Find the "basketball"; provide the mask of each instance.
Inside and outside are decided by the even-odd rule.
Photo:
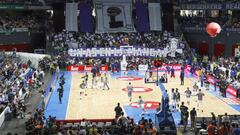
[[[208,24],[206,28],[207,33],[212,37],[216,37],[221,31],[221,28],[219,24],[215,22],[212,22]]]

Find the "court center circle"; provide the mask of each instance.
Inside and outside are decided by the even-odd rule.
[[[153,89],[145,87],[133,87],[133,91],[131,92],[136,93],[138,93],[151,92]],[[122,90],[126,92],[128,92],[127,88],[123,88]]]
[[[143,104],[144,109],[155,109],[159,107],[159,102],[151,101],[148,101],[144,102],[144,106]],[[130,103],[130,106],[134,108],[141,108],[141,106],[136,102],[132,102],[134,103]]]
[[[135,81],[142,80],[142,78],[134,76],[124,76],[116,78],[119,80],[126,81]]]

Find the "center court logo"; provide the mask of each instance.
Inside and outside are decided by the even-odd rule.
[[[144,104],[144,109],[155,109],[159,107],[159,102],[151,101],[146,101]],[[134,103],[130,103],[130,107],[136,108],[140,108],[139,104],[136,102],[132,102]]]
[[[149,92],[153,90],[153,89],[145,87],[133,87],[133,93],[138,93]],[[126,92],[128,91],[127,88],[123,88],[122,90]]]

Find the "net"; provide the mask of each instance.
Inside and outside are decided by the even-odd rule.
[[[158,81],[162,81],[166,82],[167,80],[167,71],[165,70],[157,70],[159,71],[155,70],[147,70],[145,73],[145,83],[156,83]]]

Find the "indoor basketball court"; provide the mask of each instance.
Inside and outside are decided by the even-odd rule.
[[[64,87],[63,103],[61,105],[58,100],[57,85],[47,105],[45,112],[48,115],[54,115],[60,120],[76,120],[85,118],[86,119],[111,119],[115,117],[114,109],[118,102],[119,102],[125,113],[125,115],[131,117],[129,118],[134,118],[135,122],[141,119],[142,116],[148,119],[150,118],[155,120],[156,109],[161,101],[162,97],[162,93],[165,89],[169,91],[173,88],[178,88],[181,95],[181,102],[187,101],[184,93],[188,86],[192,91],[192,87],[196,81],[198,83],[198,78],[192,75],[187,71],[185,71],[185,85],[180,85],[179,71],[176,71],[176,77],[171,79],[169,74],[167,83],[163,83],[159,86],[156,86],[156,83],[145,83],[145,72],[137,71],[132,71],[124,72],[114,72],[116,73],[106,72],[108,77],[110,90],[103,90],[96,83],[92,88],[91,80],[92,80],[90,71],[88,74],[89,78],[88,85],[86,89],[81,89],[80,84],[82,83],[83,77],[86,74],[82,72],[65,72],[64,76],[66,79],[66,84]],[[198,111],[198,117],[207,117],[211,116],[211,112],[213,112],[217,115],[223,115],[226,111],[229,115],[234,114],[240,114],[239,100],[229,95],[227,98],[222,98],[217,94],[219,93],[212,90],[206,91],[203,87],[202,90],[205,95],[203,98],[203,107],[204,111]],[[145,103],[144,107],[146,110],[146,115],[141,115],[142,111],[137,103],[139,95],[143,97],[142,98]],[[130,102],[128,96],[126,87],[130,81],[133,87],[133,97],[132,102]],[[193,94],[190,100],[189,111],[194,107],[197,109],[197,96]],[[173,112],[173,118],[177,126],[180,120],[180,112]]]

